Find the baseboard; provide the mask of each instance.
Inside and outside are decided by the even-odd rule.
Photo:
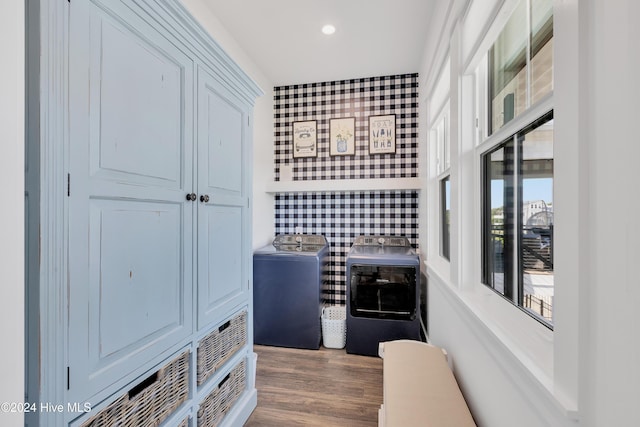
[[[232,409],[224,418],[221,427],[235,427],[244,425],[247,421],[256,407],[257,405],[257,390],[253,388],[245,391],[235,403]]]

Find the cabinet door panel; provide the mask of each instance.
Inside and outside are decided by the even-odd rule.
[[[140,347],[180,326],[183,302],[180,290],[182,284],[180,255],[182,214],[180,204],[101,199],[91,201],[90,238],[90,267],[89,330],[97,333],[90,336],[90,340],[96,343],[89,348],[96,353],[91,354],[92,364],[95,368],[102,368],[105,363],[130,349]]]
[[[92,26],[92,37],[102,43],[92,46],[92,70],[99,71],[100,79],[92,88],[91,105],[100,112],[91,116],[94,138],[91,142],[92,168],[95,174],[140,181],[166,186],[179,186],[181,169],[181,124],[182,66],[165,53],[140,41],[138,37],[107,21],[102,21],[100,25]]]
[[[241,195],[242,189],[242,135],[242,112],[236,109],[217,93],[213,87],[206,85],[206,98],[208,114],[203,125],[206,126],[208,154],[208,162],[207,187],[229,192]]]
[[[226,310],[246,301],[248,293],[247,250],[250,227],[248,219],[248,203],[243,168],[247,161],[246,133],[247,113],[240,102],[227,91],[222,84],[203,69],[198,69],[198,192],[209,196],[209,202],[198,204],[198,329],[220,320]]]
[[[238,236],[242,235],[242,208],[233,206],[213,206],[203,209],[204,221],[200,221],[199,238],[201,242],[199,249],[206,257],[202,256],[198,257],[205,263],[200,267],[203,273],[201,277],[207,280],[199,282],[200,296],[198,301],[201,311],[201,321],[206,322],[207,318],[214,318],[221,305],[231,303],[242,294],[244,289],[243,278],[243,250],[242,243]]]
[[[80,0],[70,6],[69,47],[69,250],[68,327],[69,401],[88,401],[94,396],[102,396],[142,373],[150,363],[155,363],[193,333],[193,232],[194,202],[186,202],[185,195],[193,191],[193,62],[183,51],[143,20],[123,3]]]

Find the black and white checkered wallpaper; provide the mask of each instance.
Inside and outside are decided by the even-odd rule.
[[[293,169],[293,180],[360,179],[416,177],[418,169],[418,73],[286,86],[274,88],[275,164],[275,180],[280,181],[280,170],[282,165],[291,165]],[[368,149],[368,117],[388,114],[396,114],[396,153],[370,155]],[[329,119],[355,117],[355,156],[329,156]],[[292,122],[317,120],[317,157],[292,158]]]
[[[279,181],[280,167],[285,164],[294,166],[292,180],[364,179],[418,177],[418,74],[401,75],[276,87],[274,99],[275,119],[275,177]],[[418,191],[346,191],[332,192],[281,193],[275,196],[275,234],[292,234],[298,231],[307,234],[320,234],[326,237],[331,251],[329,285],[324,296],[331,304],[345,304],[346,286],[346,257],[355,237],[366,234],[407,236],[416,249],[418,244]],[[368,116],[396,114],[396,154],[368,155]],[[330,157],[329,152],[329,118],[356,117],[356,155]],[[317,120],[318,156],[311,158],[292,158],[292,121]]]
[[[275,199],[275,222],[276,234],[292,234],[298,231],[305,234],[319,234],[325,236],[330,247],[329,286],[324,297],[333,304],[345,304],[346,285],[345,278],[347,254],[355,237],[362,235],[394,235],[407,237],[416,249],[418,242],[418,193],[414,191],[385,191],[359,192],[321,192],[276,194]]]

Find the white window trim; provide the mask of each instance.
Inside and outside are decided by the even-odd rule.
[[[478,144],[476,154],[479,156],[495,147],[521,130],[534,121],[553,109],[553,92],[550,92],[536,103],[507,123],[498,130]]]
[[[427,243],[427,256],[430,264],[437,265],[440,270],[447,272],[447,280],[449,279],[450,261],[441,254],[441,218],[440,181],[444,178],[451,175],[451,159],[446,167],[441,169],[439,163],[444,155],[440,142],[438,129],[444,119],[445,134],[448,140],[451,131],[449,127],[451,123],[450,116],[451,115],[450,106],[449,94],[447,93],[437,111],[435,111],[429,124],[429,153],[435,154],[434,158],[431,162],[431,167],[428,181],[429,183],[427,192],[436,195],[437,203],[435,203],[435,209],[432,207],[428,209],[427,220],[429,229],[433,230],[437,230],[438,239],[429,239]],[[449,139],[446,143],[450,146],[451,141]],[[445,67],[448,73],[449,67]]]
[[[434,141],[436,145],[435,149],[437,154],[436,169],[436,177],[438,181],[451,174],[451,161],[450,154],[451,150],[450,131],[450,103],[448,98],[438,112],[432,124],[431,130],[436,133],[436,140]],[[440,138],[440,125],[443,129],[442,141]],[[445,166],[440,166],[442,161]]]

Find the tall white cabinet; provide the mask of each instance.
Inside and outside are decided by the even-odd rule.
[[[28,223],[40,229],[40,261],[30,259],[28,320],[41,326],[28,336],[28,353],[39,351],[41,359],[29,358],[29,378],[39,375],[40,381],[28,381],[28,401],[63,405],[59,411],[40,411],[27,417],[29,425],[89,426],[94,425],[237,425],[247,418],[256,405],[255,358],[252,350],[251,251],[251,149],[253,101],[262,92],[194,21],[177,0],[41,0],[31,15],[29,27],[40,29],[39,67],[31,65],[32,84],[39,85],[38,114],[29,114],[29,126],[37,135],[28,142],[39,145],[28,160],[37,167],[39,210]],[[222,410],[219,401],[234,403]]]

